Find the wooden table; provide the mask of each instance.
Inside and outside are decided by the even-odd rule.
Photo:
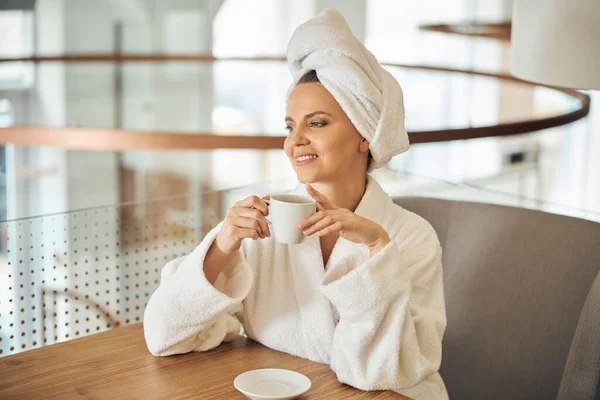
[[[202,399],[245,399],[233,386],[234,377],[246,371],[261,368],[284,368],[297,371],[309,377],[312,382],[312,389],[299,399],[407,399],[401,395],[391,392],[363,392],[339,383],[328,366],[269,349],[251,340],[240,338],[211,351],[166,357],[154,357],[148,351],[144,342],[142,324],[136,324],[74,340],[0,358],[0,399],[40,399],[44,398],[77,399],[179,399],[189,398]]]

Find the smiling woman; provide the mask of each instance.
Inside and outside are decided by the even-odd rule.
[[[323,86],[318,80],[316,72],[312,70],[302,77],[288,98],[287,107],[286,127],[288,134],[284,144],[284,149],[292,164],[300,183],[331,182],[338,179],[347,182],[351,176],[365,176],[368,166],[369,150],[369,142],[361,136],[335,99]]]
[[[191,254],[171,261],[163,269],[161,282],[148,303],[144,318],[146,341],[151,354],[161,356],[211,349],[238,336],[242,325],[247,336],[271,348],[329,365],[340,381],[363,390],[392,390],[419,400],[447,400],[448,395],[438,370],[441,362],[441,344],[446,325],[440,244],[434,229],[422,218],[394,204],[391,198],[367,172],[384,165],[394,156],[408,150],[408,138],[404,125],[403,93],[398,83],[376,60],[353,35],[341,14],[333,10],[327,10],[296,28],[288,46],[288,64],[294,80],[287,101],[285,152],[293,166],[300,184],[290,193],[313,197],[318,210],[297,225],[306,238],[301,244],[288,244],[272,236],[266,217],[269,213],[268,197],[249,196],[228,209],[226,219],[211,231]]]
[[[318,89],[314,86],[308,89],[305,94],[317,100],[321,99],[331,104],[330,100],[334,97],[328,92],[324,93],[322,89],[324,89],[315,70],[310,70],[303,75],[298,81],[297,85],[311,83],[319,84]],[[347,126],[347,135],[352,135],[356,134],[360,135],[356,129],[352,124],[335,99],[332,99],[335,101],[335,105],[330,105],[336,110],[335,114],[340,115],[340,111],[343,116],[344,122],[347,122],[351,126]],[[333,114],[319,110],[305,115],[304,119],[310,119],[321,114],[325,116],[333,117]],[[367,171],[369,172],[373,170],[374,160],[370,151],[368,151]],[[294,122],[292,117],[288,116],[285,120],[287,124],[286,129],[290,134],[293,129],[293,126],[289,124]],[[322,122],[317,119],[315,121],[311,121],[310,126],[317,127],[322,127],[327,125],[327,121]],[[288,110],[290,106],[290,99],[288,99]],[[362,141],[366,141],[364,137]],[[286,146],[288,141],[286,139]]]

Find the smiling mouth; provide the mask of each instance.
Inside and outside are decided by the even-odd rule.
[[[302,156],[294,158],[296,167],[300,167],[311,163],[319,157],[316,155],[304,155]]]
[[[309,160],[314,159],[318,157],[317,155],[302,155],[304,156],[296,157],[295,160],[296,162],[300,162]]]

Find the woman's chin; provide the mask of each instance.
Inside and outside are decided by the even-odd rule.
[[[297,174],[297,179],[299,183],[303,184],[307,184],[315,182],[314,181],[305,177],[298,175]]]
[[[308,184],[313,183],[319,181],[317,174],[313,173],[307,173],[299,172],[301,173],[296,172],[297,178],[298,181],[303,184]]]

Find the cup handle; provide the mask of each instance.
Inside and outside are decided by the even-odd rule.
[[[272,225],[272,221],[268,218],[265,215],[265,219],[268,225],[270,226]],[[270,200],[264,199],[265,203],[269,206],[269,215],[271,215],[270,210]]]

